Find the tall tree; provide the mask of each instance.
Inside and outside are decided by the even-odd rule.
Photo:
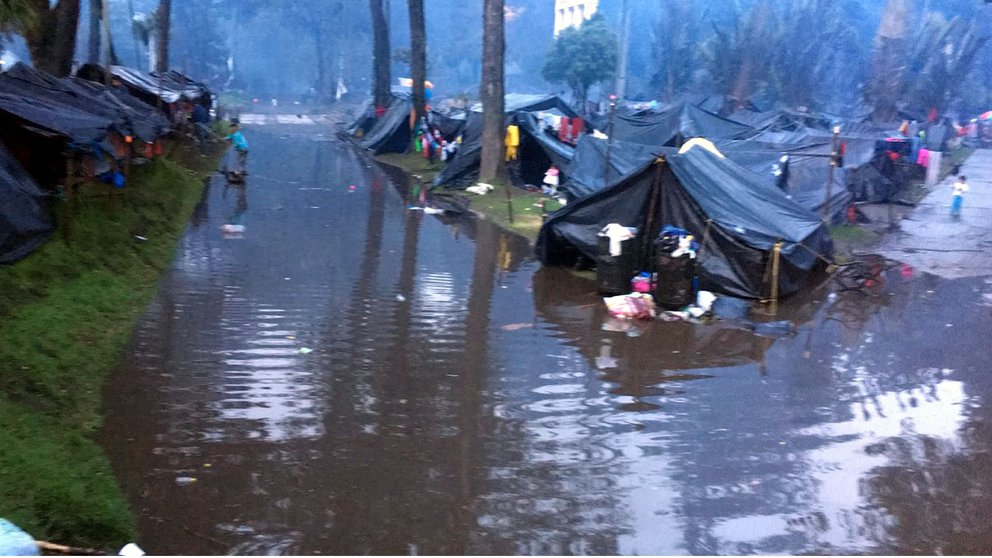
[[[867,92],[868,101],[875,106],[873,117],[876,121],[886,122],[894,120],[897,115],[897,103],[900,99],[904,83],[904,77],[906,66],[904,61],[906,40],[909,24],[909,0],[887,0],[884,13],[875,40],[875,49],[871,80]]]
[[[31,0],[38,22],[27,30],[24,35],[35,67],[58,76],[65,76],[71,73],[80,14],[80,0],[58,0],[53,6],[49,0]]]
[[[504,148],[504,114],[505,108],[504,87],[504,66],[505,44],[504,0],[484,0],[483,25],[482,83],[480,89],[480,99],[483,105],[483,125],[480,176],[481,181],[491,181],[502,176]]]
[[[410,63],[413,83],[412,88],[414,109],[418,119],[426,114],[425,82],[426,78],[426,31],[424,13],[424,0],[408,0],[411,50],[411,59]]]
[[[383,0],[370,0],[370,8],[372,17],[374,70],[373,75],[373,94],[375,107],[385,107],[389,104],[390,96],[390,69],[391,63],[389,37],[389,24],[387,19]]]
[[[580,112],[585,113],[587,97],[589,88],[596,83],[611,79],[616,73],[619,48],[617,38],[603,17],[598,14],[582,23],[579,28],[568,28],[562,31],[551,47],[542,74],[544,78],[550,82],[565,82],[572,88],[580,105]]]
[[[171,27],[171,0],[160,0],[156,15],[156,32],[157,36],[156,47],[158,53],[156,57],[156,71],[163,72],[169,70],[169,58]]]

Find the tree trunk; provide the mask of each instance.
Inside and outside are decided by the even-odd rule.
[[[892,121],[897,114],[896,106],[902,93],[905,64],[903,60],[905,56],[905,44],[908,27],[909,9],[908,0],[888,0],[876,37],[872,74],[868,92],[869,100],[876,107],[872,117],[877,121]]]
[[[504,24],[504,0],[484,0],[483,22],[484,26],[482,69],[482,82],[479,95],[483,105],[483,125],[480,179],[485,182],[499,178],[502,174],[504,151],[504,109],[505,105],[504,92],[504,61],[505,47]]]
[[[87,62],[99,62],[101,39],[101,21],[103,0],[89,0],[88,53]]]
[[[390,99],[390,67],[391,63],[390,56],[389,31],[383,0],[370,0],[373,30],[373,55],[374,61],[373,92],[375,107],[387,107]]]
[[[38,24],[24,35],[35,67],[58,76],[66,76],[71,73],[80,13],[80,0],[60,0],[51,8],[49,0],[33,0],[32,2],[38,15]]]
[[[413,84],[412,89],[414,109],[418,119],[427,115],[426,106],[425,86],[426,76],[426,32],[424,14],[424,0],[408,0],[411,42],[411,68]]]
[[[155,70],[161,72],[168,71],[169,67],[170,34],[171,28],[171,0],[160,0],[159,6],[156,15],[156,33],[158,38],[156,42],[157,53]]]

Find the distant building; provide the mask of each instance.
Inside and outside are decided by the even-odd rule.
[[[556,0],[555,5],[555,11],[554,34],[556,36],[563,30],[569,27],[578,26],[584,21],[590,18],[597,12],[599,4],[599,0]]]

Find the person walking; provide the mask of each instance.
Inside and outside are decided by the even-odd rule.
[[[951,214],[954,216],[960,216],[963,203],[964,194],[969,191],[969,187],[967,183],[967,177],[961,174],[952,186],[952,195]]]

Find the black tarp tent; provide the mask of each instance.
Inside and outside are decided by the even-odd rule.
[[[532,133],[533,126],[540,126],[536,123],[528,124],[527,119],[517,117],[523,113],[550,112],[569,117],[578,116],[563,99],[553,95],[539,95],[507,94],[505,98],[505,107],[504,111],[507,125],[514,122],[521,126],[521,135],[530,135],[535,142],[543,148],[550,148],[544,153],[551,162],[566,155],[567,149],[545,133],[537,134]],[[462,136],[463,140],[455,157],[434,180],[434,185],[452,188],[466,187],[476,181],[481,157],[482,129],[482,105],[475,105],[469,112]],[[522,137],[521,142],[527,141]]]
[[[358,142],[359,146],[372,151],[377,154],[384,153],[406,153],[409,149],[412,137],[412,130],[410,124],[410,118],[413,107],[412,101],[409,97],[401,96],[394,96],[386,112]]]
[[[78,78],[59,78],[22,64],[18,64],[0,76],[0,91],[22,95],[54,107],[62,106],[106,119],[110,124],[109,128],[121,133],[133,135],[145,141],[154,141],[168,129],[169,122],[160,112],[131,95],[124,88],[110,88],[103,85]],[[73,141],[83,141],[79,134],[72,134]],[[83,136],[90,136],[92,132],[86,132]]]
[[[688,102],[679,102],[651,111],[645,111],[629,115],[618,115],[613,117],[612,133],[614,140],[658,147],[664,146],[679,147],[683,141],[697,137],[704,137],[711,140],[720,139],[744,139],[755,134],[756,130],[749,126],[732,121],[702,109]]]
[[[44,195],[36,183],[4,147],[0,144],[0,264],[10,263],[25,257],[42,245],[49,237],[54,229],[53,220],[44,202]]]
[[[655,238],[663,225],[673,225],[691,231],[702,244],[698,262],[700,288],[743,298],[766,298],[771,291],[766,275],[775,245],[781,243],[781,272],[779,278],[779,294],[785,296],[797,292],[822,260],[832,256],[832,242],[827,228],[819,217],[789,199],[780,189],[733,162],[698,146],[682,154],[673,155],[645,166],[642,171],[568,205],[549,217],[538,238],[536,252],[545,265],[576,265],[583,257],[592,260],[597,256],[599,231],[609,223],[639,228],[641,267],[647,268],[649,247],[646,240]]]
[[[832,220],[842,217],[852,200],[845,168],[835,168],[830,172],[830,155],[832,145],[814,142],[798,144],[771,144],[755,141],[736,141],[717,143],[718,148],[726,157],[775,185],[803,207],[818,215],[822,215],[824,204],[829,203],[828,213]],[[832,181],[828,193],[827,183],[832,175]]]
[[[577,199],[603,188],[609,184],[634,173],[661,154],[670,154],[678,150],[672,148],[658,147],[615,140],[610,148],[608,140],[588,134],[580,138],[576,146],[574,156],[564,171],[567,178],[560,188],[572,199]],[[609,148],[609,169],[607,169],[607,152]]]
[[[148,73],[138,70],[121,66],[111,66],[111,72],[115,81],[119,81],[129,92],[149,105],[157,106],[160,102],[167,105],[183,100],[210,106],[212,96],[208,88],[203,84],[190,79],[175,71],[159,73]],[[106,83],[106,70],[104,66],[88,63],[80,67],[76,74],[80,78],[100,83]]]

